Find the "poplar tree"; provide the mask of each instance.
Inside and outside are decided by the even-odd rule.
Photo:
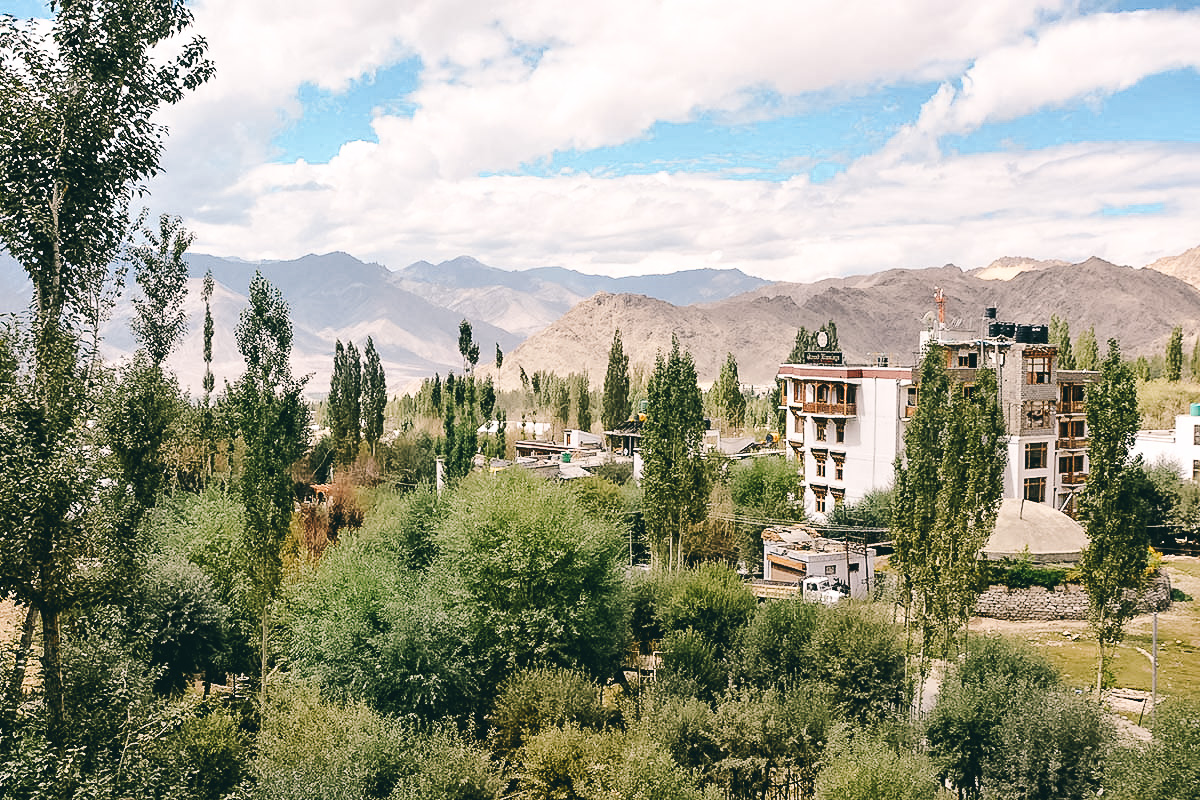
[[[305,379],[293,379],[291,369],[292,326],[287,305],[279,291],[258,272],[249,285],[249,306],[241,312],[234,338],[247,366],[242,377],[229,391],[245,451],[240,486],[245,522],[242,545],[243,566],[252,589],[252,603],[261,620],[260,691],[265,710],[268,657],[269,605],[282,579],[282,546],[291,525],[294,495],[290,467],[306,450],[309,413],[302,396]]]
[[[86,326],[96,338],[108,271],[130,228],[129,202],[158,171],[166,128],[152,121],[159,107],[175,103],[213,74],[203,38],[168,44],[187,29],[193,19],[186,5],[168,0],[67,0],[50,4],[56,17],[47,29],[0,14],[0,243],[26,271],[33,285],[30,346],[9,337],[10,380],[5,387],[22,395],[8,397],[24,410],[4,408],[6,469],[22,464],[18,482],[0,489],[5,508],[0,514],[0,592],[11,593],[31,608],[26,625],[42,618],[42,677],[49,738],[61,742],[65,720],[61,660],[61,615],[88,599],[79,585],[81,575],[94,573],[107,554],[95,552],[82,529],[99,496],[83,474],[96,451],[85,444],[83,397],[91,388],[79,382],[80,341]]]
[[[1058,368],[1066,370],[1076,369],[1074,355],[1071,345],[1069,322],[1052,313],[1049,328],[1049,342],[1057,348]]]
[[[924,356],[920,370],[917,411],[905,430],[903,456],[897,458],[892,509],[893,562],[900,576],[907,609],[914,615],[921,633],[922,667],[939,628],[949,642],[950,635],[970,617],[978,591],[976,587],[978,555],[993,530],[1002,495],[1006,437],[994,373],[986,368],[977,371],[974,391],[969,395],[948,377],[943,349],[932,346]]]
[[[334,362],[331,377],[330,391],[327,401],[330,428],[338,463],[344,465],[353,463],[357,455],[362,433],[362,367],[358,352],[353,343],[349,341],[344,347],[338,339],[335,344]]]
[[[671,352],[665,357],[659,351],[647,388],[647,418],[642,429],[644,515],[647,531],[660,548],[666,542],[667,568],[678,569],[683,563],[683,545],[686,534],[705,519],[711,480],[702,453],[704,429],[703,407],[694,364],[691,354],[681,350],[677,337],[672,336]]]
[[[383,433],[387,394],[386,376],[372,339],[369,335],[365,349],[362,388],[362,401],[363,435],[370,448],[372,456]]]
[[[1182,340],[1182,326],[1175,326],[1169,338],[1165,355],[1165,377],[1170,382],[1178,382],[1182,376],[1183,355]]]
[[[714,396],[715,404],[727,426],[733,428],[741,428],[745,422],[746,400],[741,388],[736,359],[732,353],[728,353],[712,391]]]
[[[1118,343],[1110,338],[1106,358],[1100,366],[1100,379],[1088,387],[1086,413],[1089,477],[1080,497],[1080,508],[1089,541],[1080,559],[1081,581],[1089,596],[1089,620],[1098,640],[1097,693],[1102,689],[1106,655],[1123,639],[1125,623],[1135,614],[1137,590],[1143,586],[1148,558],[1147,509],[1142,488],[1145,473],[1130,454],[1140,420],[1135,380],[1129,365],[1122,362]]]
[[[578,428],[584,431],[590,431],[593,422],[590,401],[590,381],[586,371],[577,377],[576,386],[576,416]]]
[[[459,339],[458,343],[459,351],[463,358],[464,375],[472,374],[480,356],[480,347],[473,339],[472,325],[465,317],[460,323],[459,330]]]
[[[1191,377],[1194,382],[1200,381],[1200,337],[1198,335],[1190,357],[1189,366]]]
[[[602,399],[601,422],[604,430],[612,430],[628,420],[632,411],[631,401],[629,393],[630,387],[629,360],[624,352],[619,329],[614,332],[612,344],[610,349]]]
[[[1095,336],[1094,326],[1090,326],[1087,330],[1082,332],[1076,341],[1074,352],[1075,368],[1082,370],[1098,370],[1100,360],[1099,355],[1098,343]]]

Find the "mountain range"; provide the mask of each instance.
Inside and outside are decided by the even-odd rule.
[[[293,364],[296,374],[310,374],[309,395],[326,393],[335,340],[354,341],[361,349],[370,335],[381,355],[392,393],[411,390],[423,377],[463,371],[458,346],[458,322],[468,318],[481,349],[480,374],[493,375],[502,388],[516,388],[521,371],[588,372],[594,387],[602,384],[614,330],[619,329],[633,368],[647,372],[674,335],[693,356],[701,383],[714,381],[729,352],[736,357],[742,382],[769,386],[800,325],[812,330],[834,319],[848,362],[873,363],[882,355],[894,364],[914,364],[918,337],[933,308],[933,290],[940,287],[947,298],[947,319],[968,335],[981,329],[985,307],[996,306],[1001,320],[1044,325],[1054,313],[1067,320],[1074,335],[1092,325],[1100,342],[1116,337],[1127,356],[1161,354],[1173,326],[1182,324],[1188,348],[1200,330],[1200,247],[1137,270],[1093,258],[1080,263],[1005,257],[981,269],[965,270],[953,265],[922,269],[898,269],[807,283],[770,283],[734,270],[702,270],[623,278],[589,275],[556,266],[509,272],[464,256],[437,265],[422,261],[396,271],[339,252],[263,263],[189,253],[188,335],[170,362],[184,386],[197,393],[203,371],[200,284],[207,270],[214,274],[214,371],[219,382],[236,379],[243,368],[233,337],[249,281],[257,269],[277,287],[290,305],[294,327]],[[14,260],[0,253],[0,313],[25,310],[32,288]],[[128,328],[133,304],[124,296],[116,305],[104,332],[104,356],[117,361],[135,347]],[[506,354],[499,372],[493,365],[496,346]]]

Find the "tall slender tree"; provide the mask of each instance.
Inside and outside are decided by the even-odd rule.
[[[1146,477],[1130,453],[1140,420],[1137,404],[1136,384],[1131,368],[1122,361],[1118,343],[1110,338],[1106,357],[1100,367],[1100,379],[1088,387],[1086,410],[1089,474],[1079,502],[1089,541],[1080,561],[1081,580],[1089,598],[1089,619],[1098,641],[1097,693],[1102,687],[1107,652],[1123,639],[1125,623],[1135,614],[1136,592],[1143,584],[1148,557],[1147,510],[1142,489]]]
[[[977,370],[975,389],[969,394],[948,378],[944,352],[937,346],[931,347],[922,360],[918,389],[918,406],[905,431],[903,457],[897,459],[892,509],[893,561],[901,578],[901,589],[921,631],[922,667],[939,629],[948,637],[969,617],[977,594],[976,577],[978,554],[993,530],[1002,494],[1006,439],[994,373],[987,369]]]
[[[644,514],[647,531],[660,549],[666,544],[666,565],[673,570],[684,562],[684,543],[688,534],[705,519],[711,480],[704,459],[702,448],[704,430],[703,407],[694,364],[691,354],[681,350],[677,337],[673,336],[671,350],[666,357],[659,353],[647,387],[647,418],[642,430]]]
[[[590,431],[593,422],[591,406],[590,389],[590,383],[587,370],[577,377],[576,386],[576,418],[579,429],[586,431]]]
[[[738,368],[736,359],[732,353],[728,353],[712,391],[715,400],[715,404],[727,426],[731,428],[741,428],[745,422],[746,399],[742,391],[738,373]]]
[[[95,556],[78,527],[97,496],[80,477],[68,478],[63,468],[96,451],[72,449],[86,437],[79,431],[87,388],[76,381],[82,326],[90,325],[95,338],[101,319],[92,311],[103,292],[109,268],[129,230],[129,204],[144,182],[158,172],[165,128],[152,121],[158,108],[176,102],[212,75],[202,38],[173,44],[192,22],[188,7],[172,0],[98,0],[86,2],[51,3],[55,15],[49,29],[0,16],[0,243],[22,266],[33,283],[32,347],[10,349],[10,353],[29,353],[27,364],[33,378],[20,389],[32,402],[26,409],[32,416],[10,417],[8,453],[21,453],[55,472],[41,481],[23,473],[9,509],[40,509],[29,517],[0,525],[0,534],[20,555],[16,561],[0,560],[0,591],[11,592],[31,607],[30,624],[42,618],[42,680],[50,739],[59,742],[65,723],[61,661],[61,614],[85,600],[77,587],[84,558],[94,565]]]
[[[480,357],[479,345],[473,339],[472,325],[465,317],[460,323],[459,330],[459,351],[463,358],[464,376],[472,373]]]
[[[373,456],[377,445],[383,434],[385,412],[387,401],[387,393],[386,376],[379,356],[372,339],[369,335],[365,349],[362,386],[362,402],[363,434]]]
[[[1076,341],[1074,349],[1075,368],[1083,370],[1097,370],[1100,362],[1098,345],[1093,326],[1089,326],[1089,328],[1081,333]]]
[[[1057,349],[1058,369],[1071,370],[1076,368],[1074,354],[1071,346],[1070,329],[1068,321],[1052,313],[1049,328],[1049,340]]]
[[[1192,351],[1189,363],[1189,367],[1191,378],[1193,382],[1200,382],[1200,335],[1198,335]]]
[[[608,363],[603,392],[601,412],[601,422],[604,430],[613,430],[629,419],[632,409],[630,395],[629,359],[624,352],[619,329],[614,332],[608,359]]]
[[[230,392],[245,450],[240,486],[245,522],[242,550],[245,571],[253,590],[253,604],[261,619],[260,680],[261,700],[265,709],[270,604],[283,576],[281,549],[291,523],[293,507],[293,485],[289,468],[302,456],[307,446],[309,412],[302,396],[305,379],[293,379],[290,364],[292,329],[289,309],[280,292],[258,272],[249,285],[249,306],[243,310],[234,336],[246,367],[242,377]]]
[[[1183,338],[1181,326],[1175,326],[1169,338],[1165,354],[1165,378],[1171,382],[1177,382],[1182,378],[1183,352],[1182,342]]]

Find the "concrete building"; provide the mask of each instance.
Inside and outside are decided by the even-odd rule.
[[[1172,464],[1182,480],[1200,481],[1200,403],[1192,403],[1190,414],[1176,416],[1174,430],[1144,430],[1137,433],[1133,449],[1134,453],[1141,456],[1146,464],[1151,466],[1163,462]]]
[[[1087,475],[1087,437],[1084,411],[1087,384],[1097,379],[1097,372],[1057,369],[1057,349],[1048,343],[1046,327],[995,322],[995,309],[989,309],[983,325],[986,335],[951,329],[940,319],[921,335],[920,353],[933,346],[943,350],[951,380],[968,387],[973,386],[979,369],[985,366],[995,370],[1008,438],[1003,496],[1048,505],[1072,515]],[[783,386],[782,406],[786,410],[785,435],[789,456],[796,461],[805,486],[805,512],[821,517],[831,512],[838,503],[855,503],[872,490],[892,486],[895,458],[902,453],[905,423],[916,412],[919,368],[881,364],[852,366],[841,364],[841,353],[817,352],[806,354],[806,364],[781,364],[777,377]]]

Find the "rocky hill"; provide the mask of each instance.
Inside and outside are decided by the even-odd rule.
[[[681,307],[644,297],[601,294],[581,303],[549,327],[532,336],[507,357],[499,376],[501,387],[515,387],[520,367],[565,372],[587,370],[594,385],[602,385],[613,331],[619,328],[632,364],[652,365],[656,351],[669,349],[672,332],[693,355],[702,384],[714,380],[729,351],[736,356],[742,381],[763,386],[772,382],[779,362],[789,353],[798,326],[814,329],[832,318],[837,324],[840,342],[849,360],[865,363],[885,354],[893,364],[912,364],[924,316],[933,310],[933,290],[939,286],[947,297],[947,318],[967,332],[980,331],[985,307],[996,306],[1001,320],[1045,325],[1054,313],[1067,320],[1074,335],[1093,325],[1102,348],[1109,337],[1118,339],[1126,356],[1161,354],[1174,325],[1183,325],[1188,346],[1200,332],[1200,290],[1156,270],[1123,267],[1095,258],[1078,264],[1042,263],[1035,269],[1016,270],[1006,279],[989,279],[952,265],[929,269],[900,269],[809,284],[779,282],[715,303]]]

